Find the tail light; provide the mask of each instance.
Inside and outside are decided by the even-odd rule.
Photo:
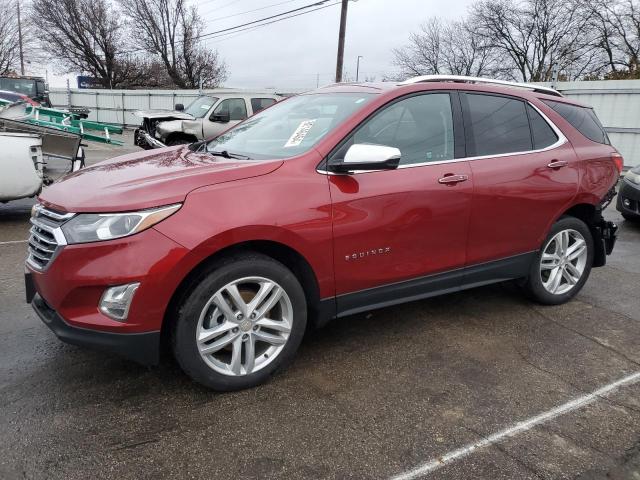
[[[624,160],[622,155],[619,152],[615,152],[611,154],[611,158],[614,162],[616,167],[617,168],[619,173],[621,173],[623,169],[624,164]]]

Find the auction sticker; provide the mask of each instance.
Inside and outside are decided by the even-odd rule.
[[[302,121],[288,140],[284,146],[285,148],[290,147],[295,147],[300,145],[309,131],[313,126],[316,120],[316,119]]]

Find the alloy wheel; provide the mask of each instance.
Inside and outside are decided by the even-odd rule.
[[[559,232],[551,238],[544,248],[540,261],[540,274],[543,286],[550,294],[561,295],[568,292],[579,282],[583,275],[586,267],[588,253],[586,240],[581,233],[573,229],[567,229]]]
[[[216,372],[231,376],[249,375],[263,368],[274,360],[282,351],[291,333],[293,308],[289,296],[281,286],[272,280],[261,277],[247,277],[230,282],[216,292],[207,302],[201,312],[196,331],[196,340],[199,352],[204,361]]]

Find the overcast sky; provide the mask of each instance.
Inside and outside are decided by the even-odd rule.
[[[217,49],[228,65],[229,77],[224,86],[237,87],[315,88],[318,78],[320,85],[334,81],[340,6],[336,5],[314,12],[262,27],[207,40],[206,44]],[[428,17],[457,18],[464,15],[471,0],[358,0],[349,2],[344,68],[346,76],[355,78],[357,56],[362,55],[359,78],[376,77],[379,81],[384,73],[393,72],[391,50],[406,43],[410,33],[415,31]],[[207,24],[206,32],[214,32],[313,3],[313,0],[189,0],[198,5],[199,11]],[[65,86],[66,77],[49,73],[51,87]],[[242,13],[255,9],[262,9],[251,13]],[[75,87],[75,77],[70,84]]]

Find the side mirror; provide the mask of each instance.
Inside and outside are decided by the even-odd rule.
[[[230,115],[227,111],[226,113],[212,114],[209,119],[213,122],[222,123],[228,123],[230,120]]]
[[[174,108],[176,112],[177,111],[184,111],[184,105],[180,103],[176,103]]]
[[[339,173],[345,173],[357,170],[392,170],[398,167],[401,157],[401,152],[398,148],[371,144],[353,144],[347,151],[343,160],[329,165],[330,170]]]

